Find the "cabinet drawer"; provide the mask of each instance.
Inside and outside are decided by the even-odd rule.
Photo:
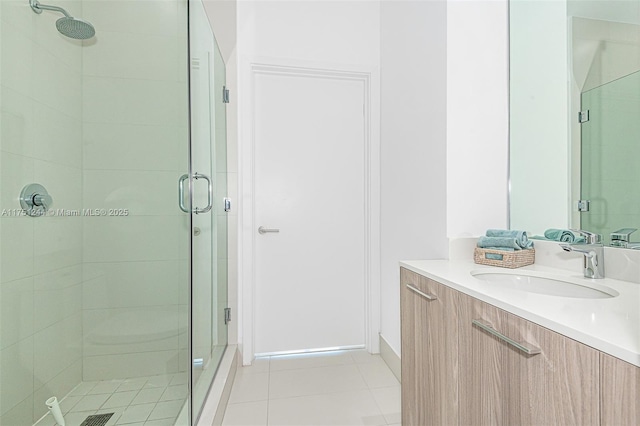
[[[467,385],[460,387],[461,424],[548,425],[552,424],[573,425],[599,425],[599,353],[594,349],[517,316],[468,296],[460,295],[460,380]]]
[[[458,324],[457,319],[457,292],[436,282],[404,269],[401,274],[401,293],[402,313],[401,318],[402,340],[402,424],[407,426],[454,425],[458,424],[457,343]]]

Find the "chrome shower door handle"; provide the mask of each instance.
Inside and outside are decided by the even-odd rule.
[[[184,202],[184,182],[189,178],[188,174],[184,174],[179,178],[178,185],[178,199],[179,203],[178,203],[181,210],[186,213],[189,213],[189,211],[185,205]]]
[[[213,206],[213,187],[211,179],[207,175],[201,174],[196,172],[193,176],[194,180],[203,179],[207,181],[207,204],[205,208],[201,208],[195,207],[193,212],[196,214],[200,214],[209,212]]]

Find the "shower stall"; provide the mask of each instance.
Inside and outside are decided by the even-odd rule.
[[[67,426],[79,426],[88,419],[98,424],[195,425],[227,344],[227,187],[225,89],[225,66],[201,0],[53,0],[44,4],[34,0],[1,0],[0,9],[0,425],[9,426],[60,424],[44,402],[55,396]]]
[[[638,140],[640,129],[637,118],[640,111],[640,71],[635,71],[581,93],[581,110],[589,112],[589,119],[581,124],[581,178],[580,183],[581,199],[589,201],[589,209],[580,213],[580,227],[602,235],[609,244],[610,234],[622,228],[640,228],[640,199],[637,195],[638,172],[634,162],[640,154],[640,147]],[[631,237],[637,239],[636,234]]]

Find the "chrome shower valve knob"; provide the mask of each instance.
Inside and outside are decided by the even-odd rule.
[[[44,215],[49,209],[53,202],[53,200],[46,189],[41,184],[33,183],[24,187],[20,195],[20,203],[22,208],[26,213],[27,215],[35,217]]]

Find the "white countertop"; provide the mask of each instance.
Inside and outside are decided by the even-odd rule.
[[[553,296],[494,286],[471,275],[471,271],[483,269],[505,270],[502,268],[480,265],[467,261],[447,260],[400,261],[401,266],[469,295],[618,358],[640,367],[640,284],[606,278],[597,280],[586,279],[579,273],[534,264],[514,271],[522,271],[526,270],[543,272],[572,279],[578,279],[612,288],[620,294],[616,297],[601,299],[589,299]]]

